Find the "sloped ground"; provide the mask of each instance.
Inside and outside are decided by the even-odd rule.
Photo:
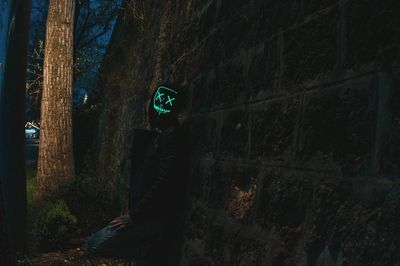
[[[85,238],[82,238],[77,241],[75,245],[69,249],[44,253],[39,253],[33,256],[20,264],[21,265],[55,266],[60,265],[69,265],[106,266],[127,266],[132,264],[127,260],[123,260],[105,259],[101,258],[91,259],[87,258],[84,248],[84,244]]]

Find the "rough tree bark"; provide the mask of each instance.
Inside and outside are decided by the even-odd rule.
[[[73,40],[74,18],[75,0],[50,0],[48,14],[46,30],[46,41],[44,65],[44,75],[43,90],[41,108],[41,124],[39,154],[37,179],[38,179],[38,196],[42,197],[47,195],[69,180],[74,179],[74,167],[72,133],[72,95],[73,61]]]

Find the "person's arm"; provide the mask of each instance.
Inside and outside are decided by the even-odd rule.
[[[131,225],[132,223],[132,219],[131,221],[130,217],[128,213],[126,213],[112,220],[109,224],[110,225],[117,230],[118,230]]]
[[[129,210],[129,215],[133,221],[139,219],[144,212],[150,210],[148,209],[157,204],[157,200],[160,200],[160,194],[163,194],[168,188],[169,182],[171,182],[174,167],[176,166],[177,150],[176,146],[178,141],[176,130],[168,130],[168,131],[161,133],[159,137],[160,157],[159,170],[158,175],[154,181],[151,187],[137,204],[136,207]]]

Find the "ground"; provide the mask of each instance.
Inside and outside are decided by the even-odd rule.
[[[85,265],[90,266],[94,265],[99,266],[123,266],[130,265],[128,260],[98,259],[94,259],[90,260],[86,257],[84,247],[84,242],[86,238],[78,239],[72,248],[58,251],[54,251],[46,253],[41,253],[34,255],[30,258],[25,261],[25,263],[21,263],[21,265],[41,265],[45,266],[68,265]]]

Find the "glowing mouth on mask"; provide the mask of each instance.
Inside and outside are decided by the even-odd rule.
[[[154,104],[153,105],[154,109],[159,113],[157,114],[165,114],[170,112],[170,110],[167,110],[161,107]]]

